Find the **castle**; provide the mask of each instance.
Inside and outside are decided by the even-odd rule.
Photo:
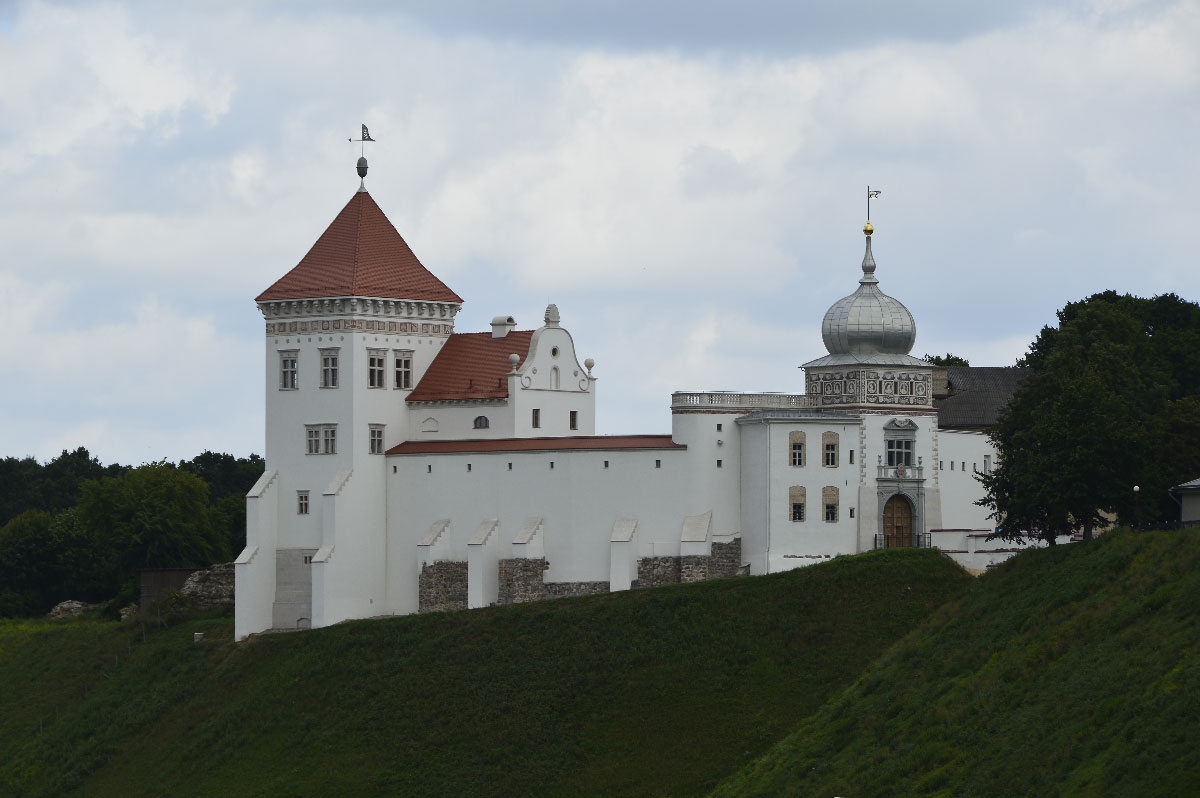
[[[1011,554],[984,542],[992,525],[975,501],[983,494],[973,473],[991,468],[995,453],[984,431],[1015,385],[1011,369],[940,369],[911,355],[917,328],[906,306],[879,290],[869,222],[858,288],[829,307],[821,331],[827,354],[807,363],[804,395],[684,391],[672,394],[670,435],[596,436],[596,377],[552,304],[538,329],[520,330],[512,316],[496,316],[486,332],[456,333],[453,321],[464,300],[424,267],[361,183],[359,189],[299,263],[255,299],[265,319],[266,471],[247,496],[247,545],[236,561],[235,635],[329,625],[345,619],[469,607],[782,570],[886,546],[937,546],[968,567],[983,568]]]

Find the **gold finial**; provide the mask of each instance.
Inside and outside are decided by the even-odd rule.
[[[873,226],[869,221],[863,226],[863,231],[866,236],[871,236],[874,230]]]

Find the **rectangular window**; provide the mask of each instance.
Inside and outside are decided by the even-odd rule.
[[[913,440],[904,440],[890,439],[886,441],[887,464],[889,467],[906,466],[911,466],[913,461]]]
[[[327,454],[336,454],[336,424],[318,424],[316,425],[306,425],[306,454],[310,455]]]
[[[531,426],[535,429],[540,428],[540,409],[532,409],[531,420]]]
[[[849,464],[854,465],[854,455],[855,453],[853,449],[848,451],[848,460]]]
[[[321,364],[321,388],[338,388],[338,383],[339,349],[324,349],[320,350]]]
[[[313,555],[305,555],[304,558],[304,564],[307,565],[312,565]]]
[[[607,460],[606,459],[603,463],[603,467],[606,469],[610,468],[609,467],[609,461]]]
[[[656,469],[661,468],[661,460],[657,459],[655,461],[655,467]]]
[[[723,427],[723,423],[717,423],[716,426],[716,431],[722,431]]]
[[[961,464],[961,471],[965,472],[965,461],[962,461]]]
[[[791,443],[791,465],[794,467],[802,467],[804,464],[804,443]]]
[[[395,381],[394,385],[395,389],[408,390],[412,389],[412,374],[413,352],[409,350],[395,350]]]
[[[830,522],[837,522],[838,508],[837,504],[827,503],[825,506],[825,521]]]
[[[719,458],[716,462],[716,467],[718,468],[722,468],[723,466],[723,461]]]
[[[369,450],[371,454],[383,454],[384,450],[384,425],[373,424],[369,426]]]
[[[855,517],[855,508],[849,508],[849,518],[852,519]]]
[[[297,514],[302,515],[309,514],[309,491],[297,491]]]
[[[824,447],[824,465],[827,467],[837,467],[837,443],[826,443]]]
[[[938,466],[938,470],[944,470],[944,461],[939,460]]]
[[[298,387],[298,371],[297,367],[298,357],[298,351],[280,351],[280,390],[296,390]]]
[[[578,411],[572,410],[569,413],[569,428],[572,430],[578,430]]]
[[[800,502],[794,502],[791,506],[791,520],[794,522],[804,522],[804,503]]]
[[[368,388],[385,388],[386,350],[378,349],[368,349]]]
[[[991,455],[984,455],[984,473],[991,473]]]

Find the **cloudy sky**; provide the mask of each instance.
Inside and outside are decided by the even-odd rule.
[[[1009,365],[1062,304],[1103,290],[1200,298],[1200,272],[1188,238],[1200,184],[1200,3],[1103,0],[1055,3],[870,2],[453,0],[401,3],[13,3],[0,1],[0,295],[3,301],[0,455],[49,457],[82,444],[107,463],[189,458],[207,448],[244,455],[263,450],[263,323],[252,299],[299,260],[356,189],[354,135],[363,121],[371,130],[369,190],[425,264],[466,300],[457,330],[482,330],[494,314],[513,314],[524,329],[539,325],[546,302],[556,302],[582,356],[597,360],[600,433],[669,431],[672,390],[803,391],[801,363],[824,354],[819,326],[825,308],[857,287],[867,183],[884,191],[872,211],[881,288],[906,303],[918,322],[916,354],[954,352],[979,365]]]

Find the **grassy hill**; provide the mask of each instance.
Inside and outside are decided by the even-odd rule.
[[[970,796],[1200,796],[1200,536],[1195,530],[1145,534],[1112,532],[1091,543],[1026,553],[981,578],[960,603],[943,608],[763,757],[721,786],[717,796]]]
[[[209,619],[160,630],[96,622],[0,624],[0,682],[5,688],[0,718],[0,795],[174,795],[696,795],[753,760],[843,689],[897,640],[970,587],[971,579],[935,551],[900,550],[863,555],[784,574],[481,610],[349,623],[301,634],[266,636],[235,645],[229,620]],[[204,643],[190,642],[194,631],[206,631]]]

